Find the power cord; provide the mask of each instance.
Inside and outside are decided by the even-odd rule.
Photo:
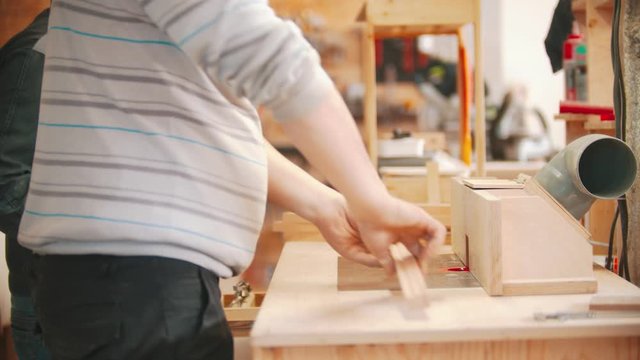
[[[616,210],[610,230],[609,239],[608,251],[607,256],[605,260],[605,268],[610,271],[613,271],[613,244],[615,232],[615,228],[617,224],[617,220],[619,216],[619,209],[616,205]]]
[[[611,47],[611,54],[614,78],[614,86],[613,91],[616,131],[616,137],[623,141],[626,141],[626,96],[624,86],[624,80],[621,66],[620,55],[619,33],[621,6],[621,0],[615,0],[614,4],[612,24]],[[628,211],[626,199],[626,194],[617,200],[617,207],[611,228],[609,250],[606,263],[611,266],[611,262],[613,242],[613,235],[615,231],[615,226],[619,215],[621,223],[622,242],[618,273],[627,280],[630,280],[627,255],[628,221]]]

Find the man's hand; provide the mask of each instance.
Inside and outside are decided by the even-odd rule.
[[[402,242],[423,264],[429,254],[434,254],[433,247],[442,243],[445,235],[445,227],[418,207],[390,196],[384,187],[374,195],[369,196],[367,200],[355,205],[348,203],[341,194],[319,182],[287,160],[272,147],[267,145],[269,168],[269,201],[294,212],[315,224],[328,242],[340,255],[357,262],[371,266],[382,266],[390,275],[395,270],[388,249],[394,242]]]
[[[422,262],[426,261],[429,255],[433,255],[437,247],[443,242],[446,231],[445,227],[419,207],[389,196],[379,207],[359,216],[350,211],[344,198],[336,192],[323,208],[322,213],[316,218],[312,220],[329,244],[340,254],[346,258],[370,266],[381,266],[391,275],[394,271],[394,266],[388,250],[389,246],[396,242],[402,242]]]
[[[374,255],[381,266],[390,274],[396,270],[389,252],[389,246],[394,243],[401,242],[415,255],[423,266],[430,255],[435,255],[437,249],[444,241],[446,229],[442,223],[432,217],[421,208],[415,205],[388,195],[384,202],[362,214],[353,214],[352,217],[359,232],[359,236],[369,252]]]
[[[335,251],[344,257],[362,264],[370,266],[380,266],[379,262],[373,254],[371,254],[365,245],[361,240],[356,224],[349,214],[347,204],[343,196],[336,192],[332,192],[327,199],[326,204],[316,218],[310,220],[316,225],[325,239]]]

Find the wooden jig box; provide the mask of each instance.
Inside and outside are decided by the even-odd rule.
[[[591,237],[589,232],[533,179],[528,177],[523,179],[523,183],[509,180],[493,179],[464,179],[456,178],[452,180],[452,248],[477,279],[489,295],[523,295],[593,293],[598,289],[593,269]]]

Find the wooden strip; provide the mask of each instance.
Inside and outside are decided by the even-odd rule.
[[[481,0],[474,0],[474,14],[473,18],[474,24],[474,63],[475,116],[475,147],[477,168],[476,175],[480,177],[486,176],[486,141],[485,118],[484,76],[483,69],[482,53],[481,18]]]
[[[588,308],[593,311],[640,311],[640,296],[628,295],[594,295]]]
[[[429,161],[426,163],[427,173],[427,202],[430,204],[436,204],[441,203],[440,187],[439,167],[437,161]]]
[[[474,14],[472,5],[474,0],[404,0],[400,1],[382,0],[368,0],[366,6],[366,20],[375,25],[415,25],[419,26],[431,24],[436,24],[440,25],[451,24],[459,26],[473,21]]]
[[[409,251],[403,243],[397,243],[390,245],[389,250],[395,263],[396,271],[403,295],[408,300],[416,300],[426,298],[426,283],[424,277],[415,257]]]
[[[519,295],[542,295],[565,294],[571,294],[594,293],[597,291],[597,281],[595,279],[574,279],[576,280],[565,279],[558,281],[553,280],[547,281],[540,280],[524,281],[505,281],[502,286],[502,295],[510,296]]]
[[[463,179],[462,182],[467,186],[473,189],[522,189],[525,185],[512,180],[504,179],[487,179],[471,178],[469,179]]]
[[[551,360],[570,359],[593,360],[615,359],[626,360],[636,360],[640,358],[640,338],[635,336],[619,337],[601,336],[603,337],[539,339],[464,342],[456,341],[437,343],[409,344],[369,344],[333,346],[301,346],[278,348],[254,348],[253,352],[255,360],[291,360],[295,359],[316,360],[332,360],[355,359],[380,360],[397,359],[436,359],[459,360],[482,359],[546,359]]]

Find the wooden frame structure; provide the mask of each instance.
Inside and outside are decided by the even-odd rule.
[[[475,76],[474,80],[475,102],[475,142],[477,169],[477,176],[485,176],[486,150],[484,81],[483,70],[481,40],[481,14],[480,10],[481,0],[405,0],[401,1],[385,0],[367,0],[358,19],[367,22],[363,38],[362,63],[363,79],[365,83],[364,111],[365,139],[371,160],[377,165],[377,125],[375,52],[374,42],[376,38],[404,36],[417,36],[423,34],[456,34],[464,24],[473,24],[474,30],[474,58]]]

